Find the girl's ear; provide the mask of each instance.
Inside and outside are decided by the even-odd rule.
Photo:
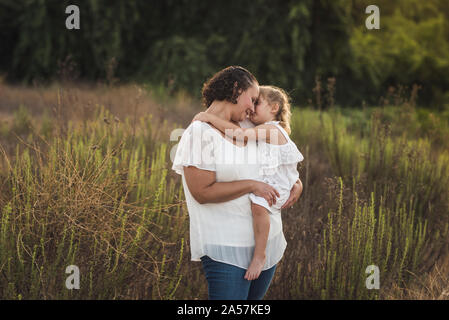
[[[275,115],[276,114],[279,112],[279,103],[274,103],[276,104],[272,105],[272,111]]]

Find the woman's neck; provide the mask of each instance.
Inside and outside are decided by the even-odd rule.
[[[227,102],[225,101],[218,101],[216,100],[212,102],[212,103],[206,111],[208,113],[214,114],[216,116],[222,119],[227,121],[234,122],[231,117],[231,111]]]
[[[212,102],[212,103],[206,111],[208,113],[214,114],[216,116],[224,120],[230,121],[231,119],[231,114],[226,102],[224,101],[218,101],[216,100]]]

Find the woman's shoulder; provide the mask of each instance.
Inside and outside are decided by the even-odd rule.
[[[203,139],[206,137],[210,136],[210,133],[215,130],[211,125],[206,122],[205,122],[197,120],[189,124],[189,125],[185,130],[183,134],[183,135],[194,136],[198,139]]]
[[[187,148],[194,145],[198,147],[199,146],[202,148],[207,147],[209,148],[211,144],[215,146],[223,139],[219,131],[206,122],[200,121],[194,121],[183,131],[181,139],[180,144],[187,145]]]
[[[192,122],[191,122],[187,128],[186,129],[186,130],[201,129],[208,129],[212,127],[206,122],[201,121],[197,120]]]
[[[203,154],[203,151],[213,143],[215,139],[211,139],[212,135],[209,130],[210,126],[206,123],[199,121],[194,121],[185,129],[178,144],[176,146],[172,168],[174,170],[179,174],[183,174],[184,166],[195,166],[202,170],[215,171],[214,155],[209,152]],[[172,152],[169,156],[172,157]]]

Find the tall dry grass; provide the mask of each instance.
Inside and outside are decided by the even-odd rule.
[[[185,127],[200,108],[198,102],[181,93],[170,96],[162,89],[137,86],[84,88],[80,86],[37,88],[0,86],[0,111],[3,116],[0,125],[0,298],[7,299],[207,299],[207,286],[200,264],[190,261],[188,219],[180,177],[170,171],[169,153],[175,142],[169,142],[170,131],[178,127]],[[434,273],[449,264],[441,258],[448,254],[448,198],[449,161],[447,151],[441,144],[449,129],[443,115],[439,121],[427,122],[439,114],[425,113],[411,105],[389,106],[353,111],[332,105],[328,111],[317,111],[311,108],[295,108],[292,119],[292,137],[305,157],[299,168],[305,191],[295,207],[283,212],[284,231],[288,244],[266,299],[371,299],[440,298],[448,284],[447,279]],[[65,268],[71,264],[79,265],[81,273],[81,290],[67,290]],[[365,288],[366,267],[373,264],[380,267],[380,290],[369,290]],[[432,295],[423,283],[432,280]],[[416,281],[415,274],[421,274],[429,280]],[[406,110],[408,122],[404,122],[404,114],[393,110]]]

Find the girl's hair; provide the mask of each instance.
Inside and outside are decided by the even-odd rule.
[[[277,103],[279,106],[279,110],[275,117],[275,120],[280,122],[279,124],[283,127],[285,131],[289,134],[291,133],[290,123],[291,115],[291,109],[290,100],[288,95],[283,89],[273,86],[260,86],[260,95],[266,100],[270,106],[272,106]]]
[[[207,109],[215,99],[221,101],[226,100],[236,105],[239,95],[258,81],[249,71],[242,67],[238,66],[230,66],[218,72],[203,84],[202,95],[203,104]]]

